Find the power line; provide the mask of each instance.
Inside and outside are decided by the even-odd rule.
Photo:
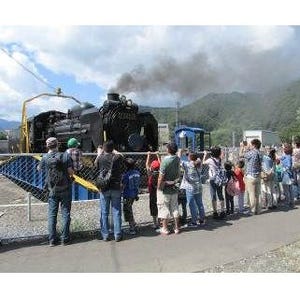
[[[17,60],[9,53],[3,48],[0,49],[7,55],[7,56],[13,60],[24,69],[24,70],[28,72],[32,75],[38,80],[42,83],[50,88],[55,91],[56,91],[56,88],[54,87],[50,84],[37,75],[32,71],[25,66]]]

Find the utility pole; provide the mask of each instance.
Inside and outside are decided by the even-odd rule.
[[[233,130],[232,135],[232,147],[235,147],[236,142],[235,140],[236,138],[235,137],[235,133]]]
[[[176,101],[176,127],[180,126],[179,125],[179,109],[180,105],[179,101]]]

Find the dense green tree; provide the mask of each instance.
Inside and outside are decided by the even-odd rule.
[[[7,136],[5,132],[1,131],[0,132],[0,140],[7,140]]]

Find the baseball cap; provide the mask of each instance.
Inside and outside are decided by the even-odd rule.
[[[76,138],[70,138],[67,143],[68,148],[74,148],[80,145],[80,144]]]
[[[57,138],[53,137],[49,137],[46,141],[46,146],[51,148],[52,147],[56,147],[58,145],[58,141]]]

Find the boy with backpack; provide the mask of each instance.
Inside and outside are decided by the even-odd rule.
[[[159,225],[157,214],[158,216],[157,199],[157,183],[159,174],[160,162],[160,158],[158,152],[155,153],[155,158],[151,162],[151,154],[149,151],[147,154],[146,164],[146,168],[148,177],[147,186],[148,184],[149,198],[149,203],[150,215],[152,216],[153,220],[153,228],[157,230],[160,226]]]
[[[123,176],[121,181],[123,189],[123,209],[125,221],[129,222],[129,234],[134,235],[137,233],[136,222],[135,223],[132,207],[133,203],[138,200],[138,195],[140,183],[140,173],[135,167],[135,161],[131,158],[125,158],[125,164],[127,169]]]
[[[70,234],[69,229],[71,220],[70,216],[71,206],[71,191],[73,171],[73,163],[71,157],[66,153],[62,153],[58,152],[58,142],[55,137],[51,137],[46,140],[46,145],[49,150],[47,154],[43,155],[42,159],[38,167],[38,170],[46,170],[46,186],[49,192],[48,203],[48,220],[49,242],[50,248],[56,245],[58,240],[56,234],[57,215],[59,207],[61,205],[62,221],[63,226],[61,238],[61,245],[67,245],[70,241]]]

